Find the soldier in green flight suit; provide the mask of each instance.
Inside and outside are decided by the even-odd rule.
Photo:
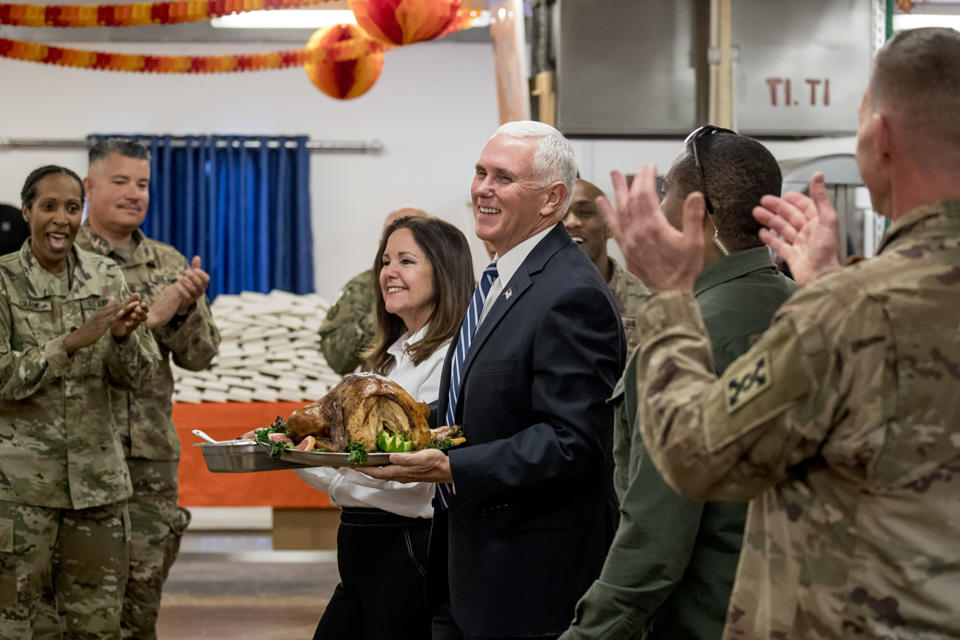
[[[147,323],[163,358],[142,386],[134,391],[112,389],[113,404],[134,489],[129,505],[132,527],[130,550],[130,573],[124,601],[123,637],[144,640],[154,639],[162,586],[179,549],[180,541],[189,520],[189,512],[178,505],[177,471],[181,446],[171,416],[174,384],[170,363],[171,357],[180,366],[194,371],[207,367],[217,352],[220,337],[204,295],[209,277],[202,269],[198,256],[190,263],[173,247],[145,237],[139,227],[145,217],[149,199],[150,164],[148,150],[141,144],[122,139],[108,139],[90,148],[87,187],[88,218],[77,236],[78,246],[112,259],[121,267],[130,289],[138,293],[149,309]]]
[[[634,354],[614,391],[615,422],[614,431],[615,488],[620,499],[621,522],[600,577],[577,604],[575,621],[562,640],[605,640],[652,639],[718,640],[721,635],[740,550],[747,507],[745,502],[706,502],[681,498],[662,478],[650,460],[637,427],[636,374]],[[751,212],[765,194],[780,194],[782,175],[774,156],[755,139],[706,128],[694,135],[663,181],[663,210],[672,224],[679,227],[682,203],[690,192],[701,189],[701,168],[710,196],[713,213],[703,219],[704,232],[714,240],[704,245],[704,267],[697,277],[693,292],[704,318],[713,348],[714,367],[718,375],[768,327],[774,312],[796,289],[796,284],[777,271],[769,251],[757,235],[760,227]]]
[[[32,232],[19,251],[0,258],[0,532],[0,638],[119,638],[122,601],[128,571],[127,554],[129,523],[126,500],[131,494],[131,484],[108,389],[109,383],[129,389],[139,386],[159,359],[156,345],[142,324],[147,314],[135,294],[130,294],[120,269],[111,261],[73,246],[80,225],[84,190],[80,178],[67,168],[48,165],[30,173],[21,192],[23,216]]]

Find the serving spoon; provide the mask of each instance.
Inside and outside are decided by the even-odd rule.
[[[214,439],[202,430],[198,429],[193,429],[192,433],[197,436],[211,444],[218,444],[218,441]]]

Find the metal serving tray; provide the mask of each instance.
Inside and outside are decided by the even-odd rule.
[[[294,469],[315,465],[300,464],[271,458],[267,452],[258,444],[248,440],[238,440],[213,443],[197,443],[193,445],[201,447],[205,462],[209,471],[215,473],[242,473]]]
[[[294,467],[315,467],[319,466],[344,467],[380,466],[389,464],[390,453],[378,452],[368,452],[366,462],[362,464],[355,464],[348,461],[349,454],[344,452],[308,451],[301,451],[294,449],[286,449],[281,452],[281,460]],[[266,445],[258,445],[263,447],[266,452]]]

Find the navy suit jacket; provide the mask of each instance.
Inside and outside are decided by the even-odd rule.
[[[465,360],[456,416],[466,438],[466,445],[449,453],[455,492],[448,511],[437,509],[431,541],[428,592],[434,598],[448,594],[453,618],[465,635],[514,636],[558,634],[568,627],[577,601],[599,574],[614,531],[616,504],[612,486],[612,412],[606,401],[623,369],[625,345],[620,319],[613,300],[597,269],[559,223],[539,242],[507,284],[481,324]],[[454,343],[447,354],[441,381],[438,415],[445,416]]]

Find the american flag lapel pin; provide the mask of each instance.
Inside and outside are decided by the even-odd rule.
[[[507,288],[504,292],[504,296],[505,300],[509,300],[512,295],[512,288]]]

